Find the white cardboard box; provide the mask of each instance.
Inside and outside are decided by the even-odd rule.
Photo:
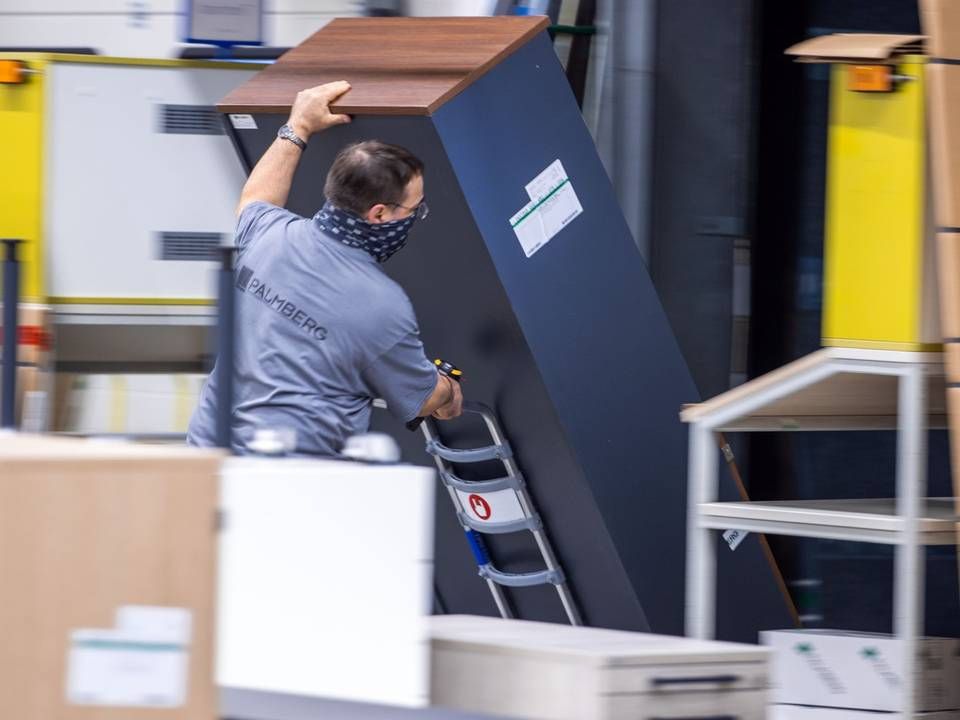
[[[873,711],[865,711],[833,708],[787,705],[775,705],[770,708],[769,720],[896,720],[900,719],[900,713],[880,713]],[[921,713],[915,716],[915,720],[960,720],[960,711],[940,711],[928,713]]]
[[[901,708],[901,678],[902,656],[899,639],[891,635],[830,630],[781,630],[761,632],[761,642],[773,648],[772,670],[773,700],[778,703],[893,712]],[[918,677],[918,711],[960,709],[960,640],[949,638],[921,638],[919,642]]]

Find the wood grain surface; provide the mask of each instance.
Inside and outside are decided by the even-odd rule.
[[[227,96],[217,105],[220,111],[234,113],[286,113],[299,90],[332,81],[347,80],[353,87],[331,108],[337,113],[427,115],[461,91],[477,78],[548,26],[547,17],[401,18],[344,18],[334,20]]]

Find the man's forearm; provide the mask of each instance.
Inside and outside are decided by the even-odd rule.
[[[252,171],[242,191],[237,213],[239,215],[247,204],[256,201],[267,202],[281,207],[286,204],[293,178],[303,151],[296,144],[278,137],[266,151]]]
[[[453,397],[455,392],[453,385],[454,381],[447,376],[437,372],[437,381],[433,392],[423,405],[418,414],[419,417],[428,417],[439,408],[449,403]]]
[[[256,201],[264,201],[281,207],[286,204],[293,178],[302,153],[300,147],[289,140],[277,138],[267,150],[252,171],[242,191],[237,210],[238,216],[247,204]],[[301,91],[297,95],[287,124],[302,141],[307,142],[313,134],[332,126],[351,122],[348,115],[330,113],[329,104],[351,89],[349,83],[341,80]]]

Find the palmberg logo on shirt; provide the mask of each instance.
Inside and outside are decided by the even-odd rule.
[[[328,331],[314,319],[278,292],[272,289],[261,279],[256,277],[252,269],[244,265],[238,270],[236,285],[239,290],[257,298],[266,305],[280,314],[289,319],[306,332],[318,340],[322,341],[326,339]]]

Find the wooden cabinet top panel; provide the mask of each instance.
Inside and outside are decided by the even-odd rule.
[[[485,72],[548,26],[547,17],[502,17],[400,18],[343,18],[334,20],[227,96],[217,106],[223,112],[286,113],[297,93],[304,88],[336,80],[347,80],[353,87],[332,108],[336,113],[426,115],[454,96]]]

